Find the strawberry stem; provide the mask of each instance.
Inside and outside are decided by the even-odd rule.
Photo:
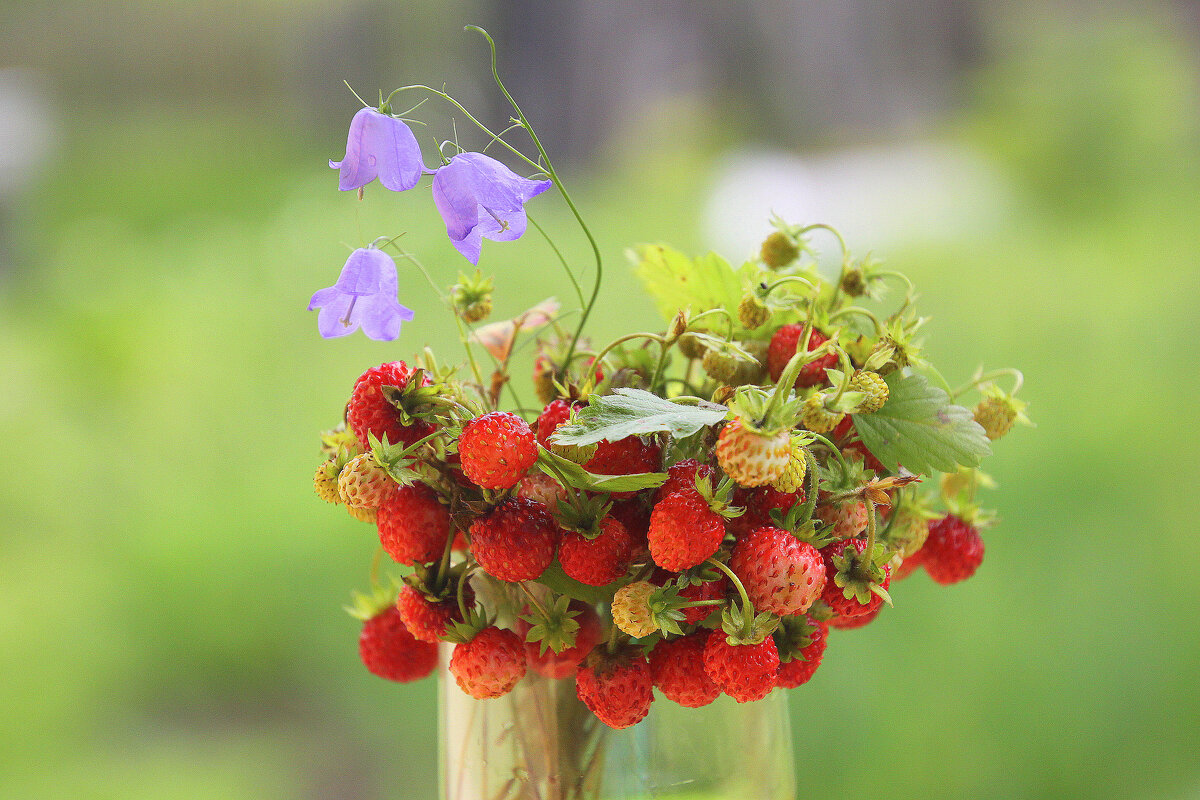
[[[742,583],[738,577],[728,566],[713,558],[708,558],[707,562],[718,568],[732,581],[736,588],[742,601],[743,615],[743,629],[742,633],[745,638],[749,638],[752,632],[755,615],[755,610]]]
[[[1019,370],[1012,368],[1003,368],[984,373],[979,373],[972,380],[950,393],[950,399],[954,400],[967,391],[982,384],[1008,374],[1014,378],[1014,385],[1009,395],[1015,395],[1023,385],[1023,373]]]

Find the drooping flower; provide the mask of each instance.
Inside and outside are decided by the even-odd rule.
[[[375,248],[361,248],[354,251],[347,260],[335,285],[318,291],[312,297],[307,310],[319,309],[318,329],[322,338],[333,338],[346,335],[361,327],[365,335],[374,340],[389,341],[398,338],[402,321],[412,321],[415,312],[399,304],[397,299],[398,281],[395,263],[388,255]]]
[[[345,191],[361,188],[377,177],[385,188],[395,191],[412,189],[426,171],[415,135],[403,121],[367,106],[356,113],[350,125],[345,156],[341,162],[329,161],[329,167],[340,170],[339,189]]]
[[[446,225],[449,238],[457,250],[473,264],[478,263],[483,238],[499,241],[511,241],[519,238],[526,231],[527,221],[524,203],[552,186],[552,181],[522,178],[500,162],[481,153],[467,152],[454,156],[449,163],[435,171],[432,186],[434,201]]]

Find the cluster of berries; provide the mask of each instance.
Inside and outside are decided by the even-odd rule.
[[[533,382],[544,407],[535,418],[497,409],[508,358],[490,381],[464,380],[425,353],[411,366],[399,360],[369,369],[354,384],[342,425],[322,437],[326,458],[314,477],[317,494],[376,527],[381,549],[407,572],[400,586],[359,597],[361,658],[372,672],[395,681],[417,680],[434,670],[439,642],[454,645],[448,668],[463,691],[479,699],[503,696],[530,671],[552,679],[574,680],[579,697],[603,723],[621,729],[644,719],[656,694],[691,708],[706,705],[723,693],[742,703],[808,682],[821,662],[830,632],[867,626],[891,600],[890,585],[921,566],[937,583],[955,583],[974,575],[984,556],[980,530],[993,521],[975,503],[976,490],[990,482],[977,468],[989,445],[1023,418],[1023,404],[995,383],[1006,371],[977,375],[959,392],[937,386],[913,336],[921,325],[908,279],[846,252],[837,281],[822,279],[808,237],[823,227],[778,225],[757,256],[737,270],[711,256],[695,260],[656,247],[644,250],[638,272],[671,321],[665,331],[627,336],[596,353],[579,340],[541,341]],[[460,319],[474,324],[491,309],[491,283],[476,279],[450,293]],[[908,287],[901,307],[883,320],[868,308],[893,280]],[[983,394],[974,412],[953,403],[966,390]],[[917,492],[938,485],[940,510]]]

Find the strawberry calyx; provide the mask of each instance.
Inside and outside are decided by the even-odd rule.
[[[814,636],[821,626],[809,615],[802,614],[795,616],[781,618],[780,624],[774,635],[781,663],[787,663],[793,660],[807,660],[803,654],[803,650],[813,643]]]
[[[540,644],[539,655],[544,654],[548,648],[557,654],[575,645],[580,625],[576,618],[583,612],[579,609],[570,607],[571,599],[565,595],[559,595],[552,603],[538,602],[530,595],[531,602],[518,617],[531,625],[525,637],[527,642]]]
[[[886,567],[893,554],[881,543],[874,543],[869,549],[865,547],[860,551],[854,544],[855,540],[851,540],[841,552],[830,556],[830,562],[836,571],[832,579],[838,588],[842,588],[845,599],[854,599],[865,606],[871,599],[871,595],[877,595],[892,606],[891,597],[883,586],[888,576]]]
[[[374,585],[369,593],[353,591],[351,595],[351,605],[344,606],[344,610],[351,616],[362,621],[370,620],[395,605],[399,590],[396,585]]]

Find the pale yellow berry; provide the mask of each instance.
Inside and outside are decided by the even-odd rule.
[[[314,477],[314,485],[317,495],[326,502],[336,504],[342,502],[338,489],[337,473],[333,471],[334,467],[333,458],[319,465]]]
[[[875,372],[867,371],[856,371],[849,381],[848,390],[862,392],[866,397],[855,413],[873,413],[879,410],[888,400],[890,393],[888,385],[884,379]]]
[[[843,413],[828,411],[824,405],[824,396],[820,393],[816,393],[806,400],[801,412],[801,422],[807,429],[816,433],[827,433],[833,430],[841,421],[845,417]]]
[[[659,588],[648,581],[639,581],[624,586],[615,593],[612,603],[612,613],[615,625],[622,631],[633,637],[638,638],[654,633],[658,628],[654,621],[650,605],[650,597]]]

